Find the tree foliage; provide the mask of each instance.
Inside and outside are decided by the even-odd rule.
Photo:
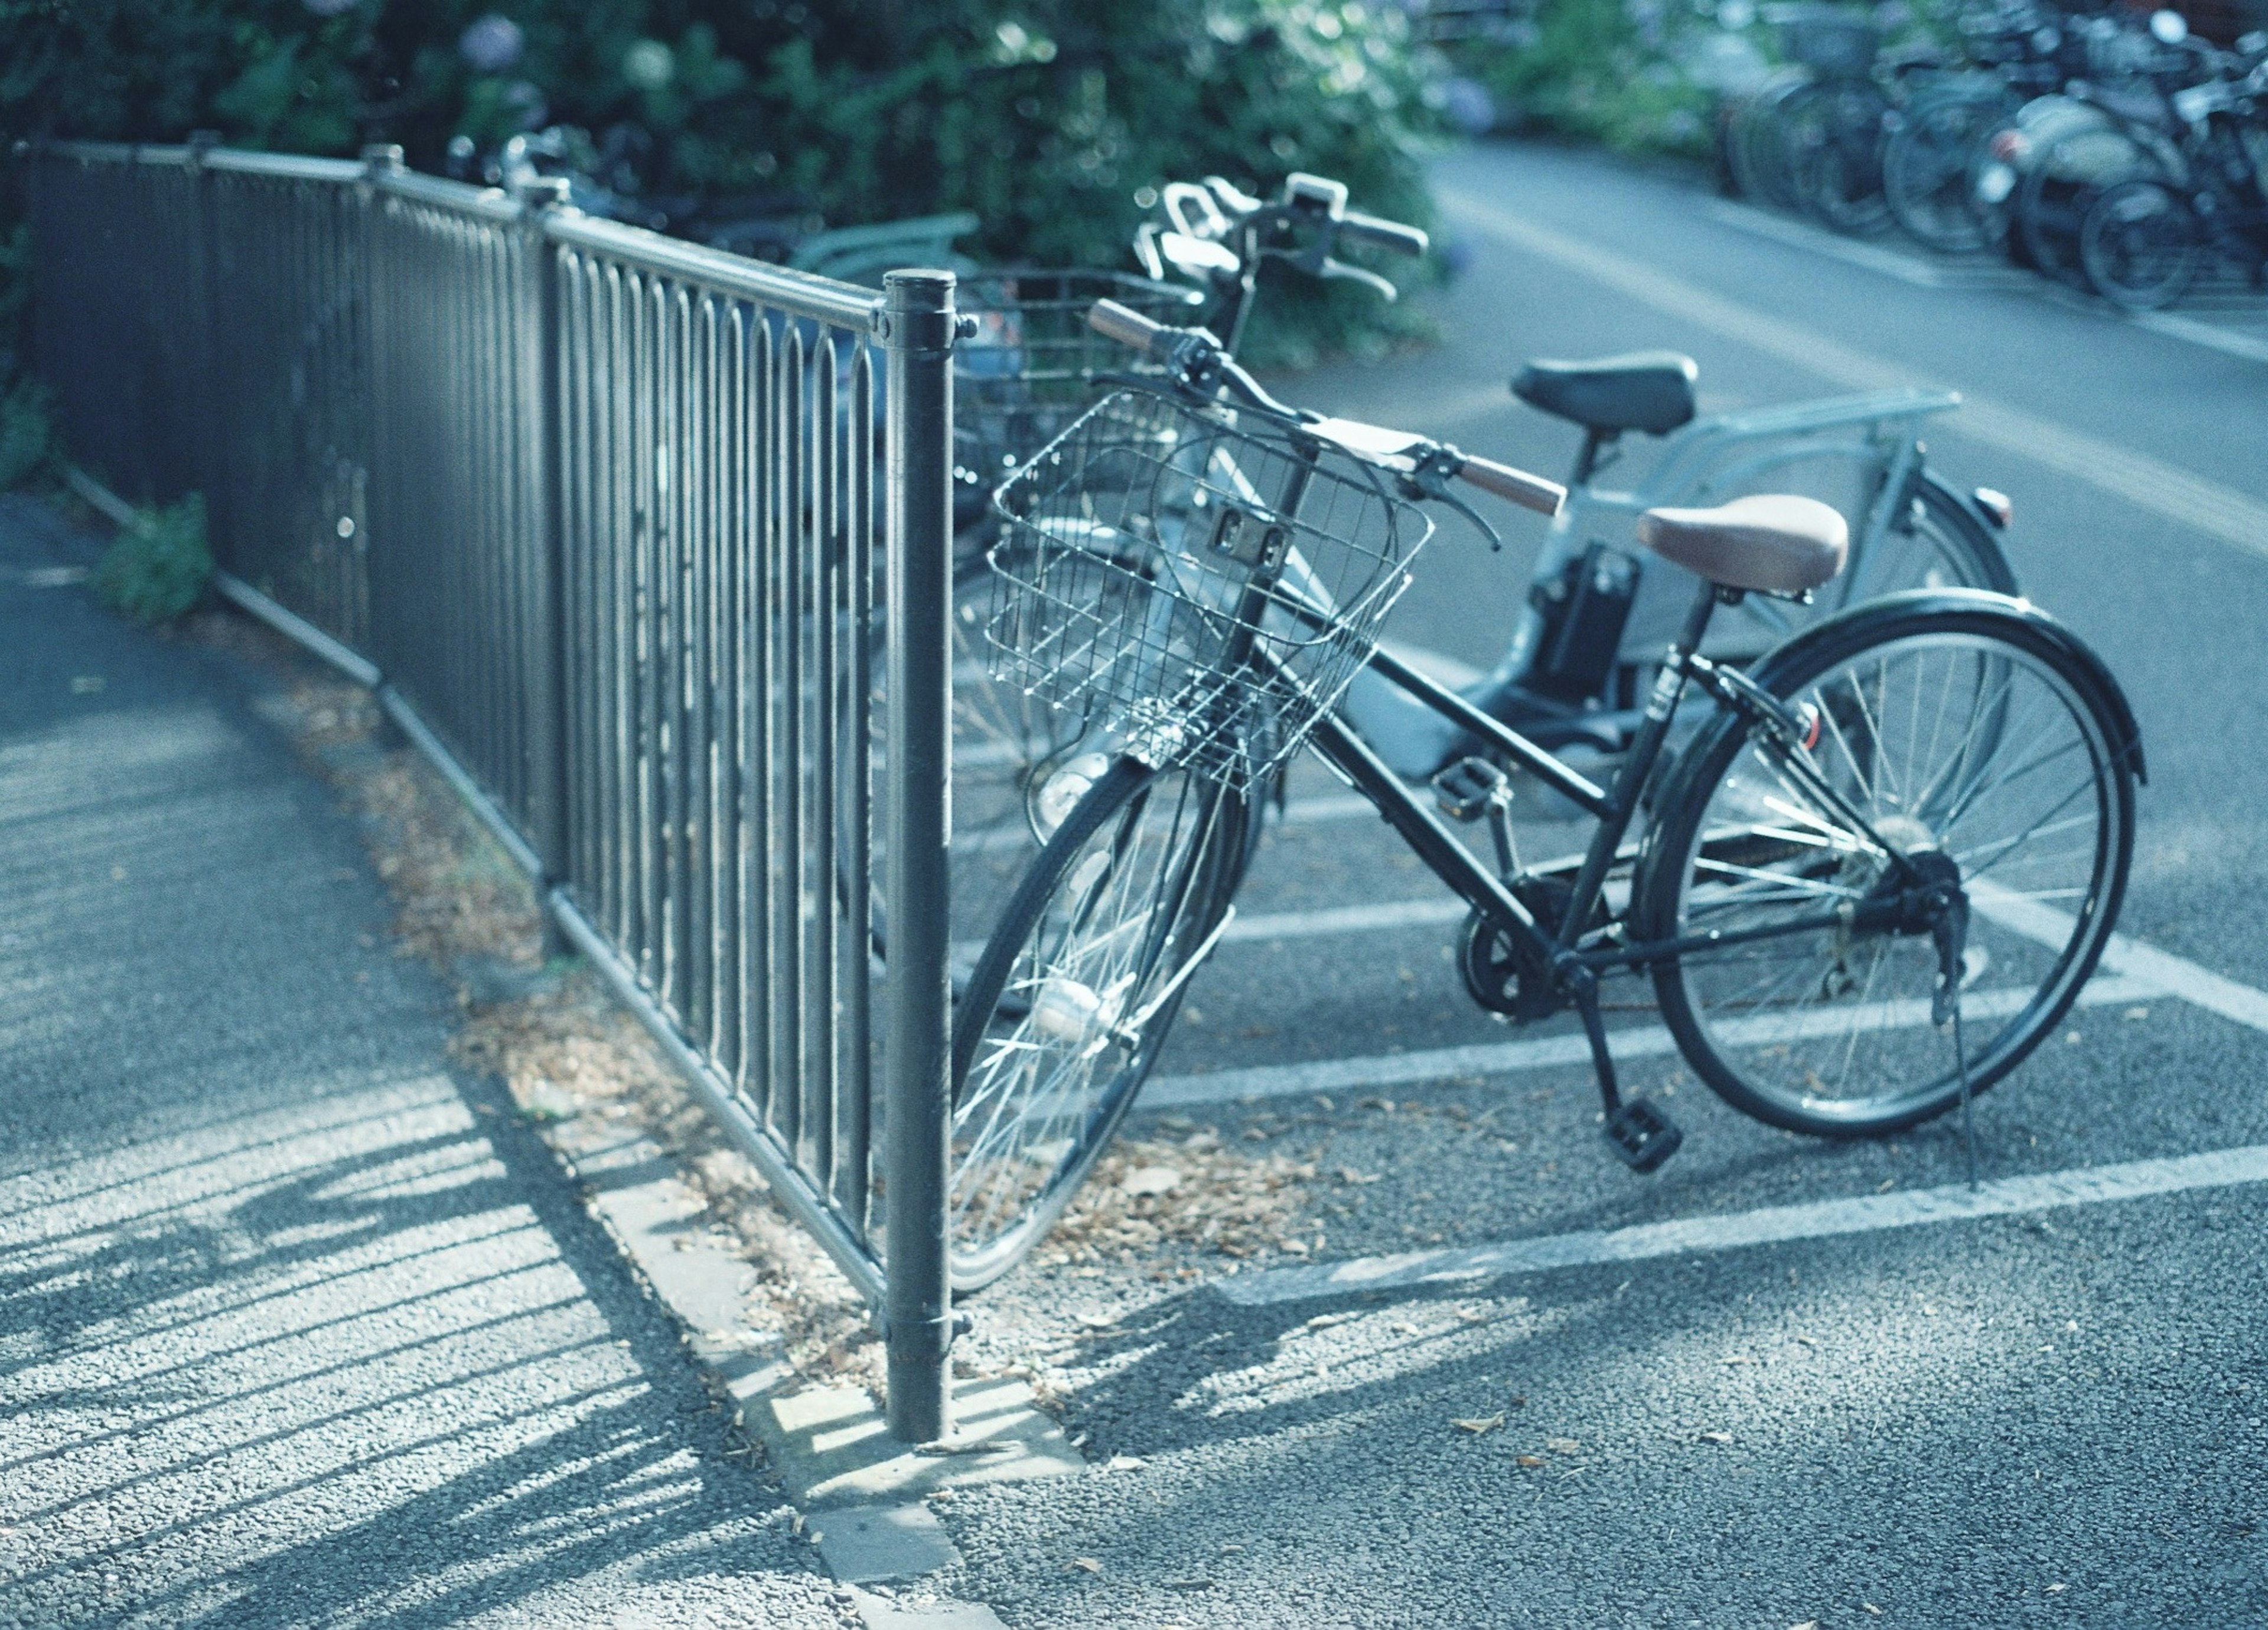
[[[209,128],[232,146],[348,155],[367,142],[400,142],[416,168],[442,170],[453,137],[489,152],[514,133],[566,125],[605,184],[674,231],[739,211],[802,211],[837,226],[967,208],[983,219],[981,254],[1057,263],[1122,264],[1142,188],[1212,172],[1268,187],[1292,168],[1338,175],[1365,209],[1422,223],[1429,212],[1411,147],[1430,120],[1428,84],[1396,0],[0,0],[0,135],[163,141]]]

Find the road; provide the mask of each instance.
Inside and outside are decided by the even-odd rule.
[[[670,1319],[645,1294],[502,1088],[452,1060],[454,994],[437,974],[388,948],[394,911],[354,821],[294,752],[276,719],[288,702],[273,673],[192,640],[153,640],[96,606],[72,578],[84,550],[27,501],[0,498],[0,1626],[836,1626],[842,1611],[773,1485],[735,1449]]]
[[[2125,684],[2142,724],[2150,775],[2124,927],[2138,947],[2051,1044],[1977,1110],[1992,1214],[1917,1223],[1964,1170],[1951,1122],[1881,1143],[1826,1147],[1749,1124],[1689,1083],[1638,1008],[1615,1013],[1638,1085],[1670,1092],[1689,1142],[1659,1176],[1632,1177],[1597,1142],[1594,1094],[1558,1022],[1516,1038],[1472,1009],[1447,960],[1456,911],[1378,825],[1321,780],[1300,783],[1240,904],[1270,926],[1225,946],[1199,977],[1133,1137],[1165,1140],[1211,1125],[1238,1149],[1295,1152],[1318,1167],[1309,1259],[1339,1264],[1423,1250],[1469,1278],[1383,1280],[1366,1295],[1283,1266],[1162,1285],[1146,1264],[1031,1268],[985,1298],[971,1358],[1033,1365],[1106,1468],[1066,1481],[970,1493],[946,1518],[968,1560],[948,1584],[1017,1626],[2228,1625],[2268,1622],[2268,1370],[2259,1241],[2268,1213],[2268,763],[2253,681],[2268,610],[2268,365],[2009,287],[1932,286],[1746,228],[1683,183],[1554,151],[1490,144],[1444,159],[1436,171],[1448,233],[1470,251],[1465,276],[1435,300],[1447,344],[1280,383],[1307,403],[1429,432],[1547,473],[1567,467],[1575,433],[1510,402],[1505,380],[1521,359],[1670,346],[1698,358],[1704,409],[1762,404],[1911,380],[1955,387],[1970,402],[1931,435],[1933,465],[2014,498],[2010,551],[2027,591],[2093,641]],[[1395,616],[1392,637],[1476,667],[1497,655],[1527,574],[1516,544],[1497,557],[1446,531]],[[1651,1252],[1601,1245],[1600,1230],[1697,1221]]]

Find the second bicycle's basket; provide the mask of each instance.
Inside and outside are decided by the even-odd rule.
[[[1282,762],[1337,699],[1375,646],[1386,615],[1410,581],[1408,565],[1431,534],[1431,519],[1396,493],[1392,476],[1275,420],[1130,387],[1105,398],[1003,485],[995,502],[1002,529],[991,552],[995,593],[986,628],[995,677],[1065,713],[1078,734],[1110,731],[1156,763],[1184,763],[1244,785]]]
[[[964,277],[956,289],[956,310],[975,322],[976,333],[954,345],[956,524],[965,526],[983,517],[992,490],[1025,459],[1051,440],[1097,399],[1094,383],[1099,374],[1138,367],[1127,350],[1088,328],[1086,315],[1098,299],[1108,299],[1169,327],[1194,322],[1204,300],[1195,289],[1114,271],[1019,269],[981,272]]]

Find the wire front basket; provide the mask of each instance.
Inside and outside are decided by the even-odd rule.
[[[1158,764],[1185,763],[1237,785],[1248,785],[1288,757],[1374,649],[1386,616],[1410,580],[1409,565],[1432,530],[1429,516],[1397,494],[1391,476],[1290,425],[1130,387],[1103,399],[998,490],[999,536],[990,553],[994,593],[986,627],[995,677],[1069,716],[1060,738],[1108,736]]]
[[[954,345],[956,489],[964,524],[981,516],[993,488],[1095,402],[1094,382],[1100,374],[1142,371],[1132,353],[1087,328],[1086,315],[1097,300],[1108,299],[1169,327],[1197,322],[1205,298],[1196,289],[1115,271],[1019,269],[981,272],[962,278],[956,288],[956,311],[976,320],[976,335]]]

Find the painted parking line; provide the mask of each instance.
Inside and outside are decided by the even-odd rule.
[[[1422,899],[1293,911],[1240,915],[1221,933],[1221,943],[1263,941],[1376,932],[1418,926],[1433,926],[1459,921],[1468,915],[1469,908],[1456,896],[1441,896]]]
[[[2174,313],[2123,311],[2103,301],[2013,266],[1975,262],[1948,262],[1840,237],[1831,232],[1741,203],[1717,200],[1706,211],[1719,222],[1752,235],[1790,245],[1916,286],[1943,289],[2014,290],[2106,321],[2122,322],[2198,348],[2248,361],[2268,364],[2268,339]],[[2250,318],[2264,310],[2256,297],[2236,308]]]
[[[2268,1146],[2248,1146],[2186,1156],[2133,1162],[1967,1184],[1761,1209],[1608,1230],[1592,1230],[1473,1247],[1373,1258],[1229,1277],[1215,1281],[1212,1288],[1233,1303],[1255,1306],[1390,1290],[1458,1284],[1561,1268],[1633,1261],[2125,1201],[2153,1196],[2268,1182]]]
[[[2171,995],[2248,1028],[2268,1032],[2268,994],[2122,934],[2112,934],[2102,964],[2112,971],[2154,984]],[[2075,920],[2067,913],[2020,896],[1984,878],[1974,878],[1966,885],[1976,911],[2007,929],[2056,950],[2068,943]]]
[[[1375,806],[1358,794],[1322,796],[1292,800],[1282,816],[1270,815],[1270,826],[1300,826],[1342,821],[1366,815],[1381,820]],[[955,854],[973,854],[1037,846],[1027,828],[1013,823],[956,836],[953,847]]]
[[[1488,1044],[1155,1078],[1142,1088],[1140,1111],[1379,1088],[1587,1063],[1590,1055],[1585,1038],[1579,1034],[1498,1044]],[[1851,1028],[1848,1010],[1759,1017],[1719,1027],[1727,1040],[1742,1045],[1845,1034]],[[2080,1006],[2129,1004],[2173,992],[2145,977],[2096,977],[2080,992]],[[1675,1054],[1676,1043],[1664,1026],[1634,1026],[1610,1033],[1610,1051],[1617,1063]],[[1963,1000],[1963,1016],[1971,1020],[2009,1016],[2027,1005],[2036,992],[2028,987],[1971,992]],[[1918,999],[1879,1003],[1863,1029],[1916,1028],[1929,1024],[1929,1003]]]
[[[1852,389],[1878,390],[1939,386],[1937,381],[1778,318],[1756,312],[1670,275],[1659,266],[1634,260],[1522,218],[1467,192],[1444,188],[1447,211],[1472,227],[1686,322]],[[2002,403],[1966,395],[1962,409],[1946,423],[1948,431],[2044,467],[2256,557],[2268,557],[2268,503],[2113,443],[2069,429]]]

